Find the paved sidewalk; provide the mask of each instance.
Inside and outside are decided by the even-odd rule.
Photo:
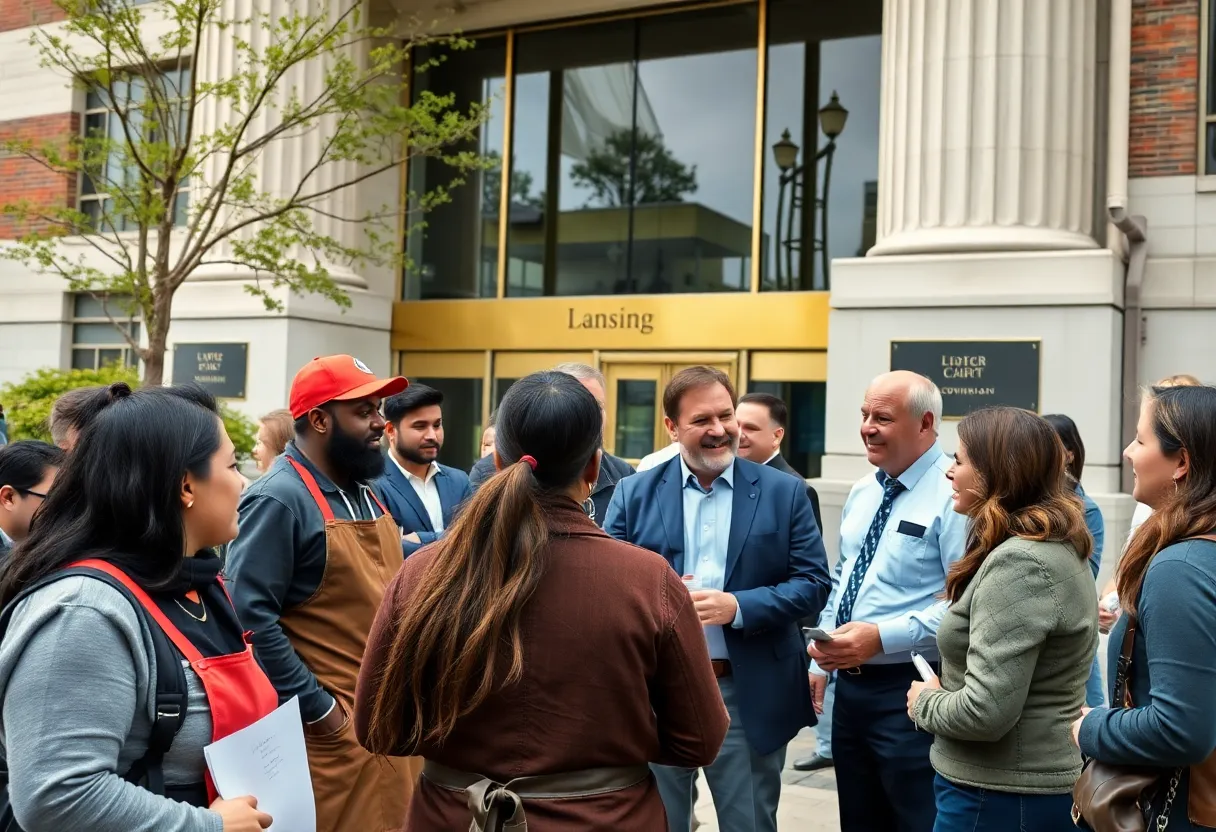
[[[831,768],[808,773],[798,772],[792,769],[793,760],[811,755],[815,748],[814,731],[806,728],[788,747],[787,766],[783,776],[784,783],[778,815],[778,829],[793,832],[839,832],[835,771]],[[696,812],[700,825],[697,832],[717,832],[718,828],[708,787],[702,775],[699,781],[699,799]]]

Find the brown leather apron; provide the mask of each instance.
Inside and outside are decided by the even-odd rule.
[[[374,521],[336,520],[328,501],[307,469],[288,457],[313,496],[325,520],[326,563],[322,581],[311,598],[283,614],[280,623],[298,655],[322,685],[335,698],[346,717],[341,729],[328,735],[305,735],[316,806],[318,832],[387,832],[404,826],[407,807],[422,768],[422,758],[385,758],[369,754],[356,740],[352,720],[356,683],[367,640],[385,590],[403,562],[400,530],[387,510]]]

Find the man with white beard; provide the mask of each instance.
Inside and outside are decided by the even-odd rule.
[[[825,603],[830,582],[823,544],[803,482],[780,471],[736,456],[739,428],[735,416],[736,394],[728,377],[718,370],[700,365],[683,370],[672,379],[664,393],[665,425],[680,445],[680,454],[658,466],[620,481],[608,509],[603,527],[609,534],[661,554],[685,580],[704,631],[717,682],[732,722],[718,759],[704,770],[722,832],[774,832],[787,744],[802,727],[816,724],[803,659],[799,619],[817,616]],[[672,832],[689,832],[695,770],[656,765],[654,769]]]

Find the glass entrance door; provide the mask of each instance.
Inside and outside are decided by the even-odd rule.
[[[607,451],[636,465],[641,458],[672,441],[664,425],[663,392],[671,378],[681,370],[691,366],[706,365],[720,369],[736,383],[738,362],[736,353],[714,353],[705,355],[691,354],[668,355],[662,354],[642,355],[622,354],[601,357],[601,367],[607,383],[607,408],[604,441]]]

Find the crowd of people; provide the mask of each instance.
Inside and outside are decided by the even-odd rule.
[[[498,404],[471,472],[443,465],[443,391],[376,375],[352,355],[315,358],[294,377],[287,407],[261,419],[254,454],[260,476],[246,481],[213,397],[196,386],[86,388],[64,394],[51,411],[52,444],[23,440],[0,447],[0,831],[253,832],[273,823],[254,795],[219,797],[202,750],[298,698],[317,818],[321,832],[408,830],[693,830],[701,771],[722,832],[775,832],[788,744],[803,728],[817,727],[819,748],[796,769],[836,767],[840,825],[846,831],[1070,830],[1115,810],[1081,793],[1094,765],[1147,772],[1141,828],[1216,828],[1216,720],[1209,708],[1216,671],[1216,389],[1176,376],[1145,391],[1129,458],[1139,512],[1110,587],[1095,587],[1106,537],[1101,512],[1081,486],[1086,450],[1072,419],[1004,407],[976,410],[960,421],[952,452],[941,445],[942,395],[928,378],[902,371],[876,377],[860,404],[860,438],[873,471],[855,483],[843,506],[837,562],[829,570],[817,492],[780,456],[788,407],[770,394],[737,395],[729,376],[707,366],[683,369],[666,386],[662,405],[671,445],[633,465],[604,451],[605,379],[594,367],[567,363],[516,381]],[[1099,630],[1111,632],[1107,680],[1097,659]]]

